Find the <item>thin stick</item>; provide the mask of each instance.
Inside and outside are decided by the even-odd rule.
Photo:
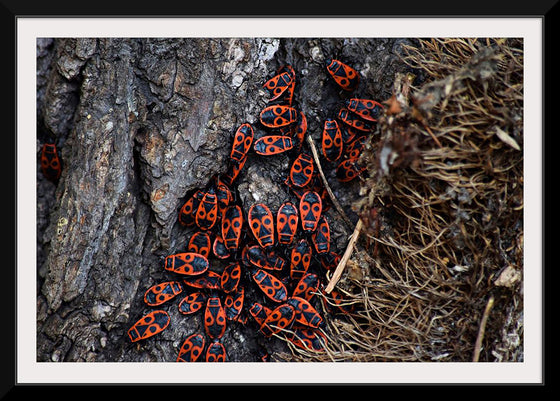
[[[362,221],[363,220],[359,219],[357,224],[351,237],[345,252],[336,268],[336,269],[326,288],[325,287],[325,291],[328,295],[332,291],[339,280],[346,265],[353,251],[354,246],[358,238],[363,225]]]
[[[495,297],[491,296],[487,303],[484,313],[481,320],[477,337],[474,350],[473,357],[473,362],[478,362],[480,354],[482,343],[483,338],[485,333],[485,327],[491,310],[494,302],[494,298]]]
[[[441,143],[429,127],[425,124],[424,123],[424,127],[430,135],[434,141],[435,141],[439,148],[442,148],[442,144]]]
[[[317,149],[315,145],[314,141],[311,135],[307,135],[307,139],[312,151],[315,162],[324,185],[335,207],[347,225],[350,227],[352,226],[352,223],[347,216],[336,198],[329,185],[323,172],[320,162]]]

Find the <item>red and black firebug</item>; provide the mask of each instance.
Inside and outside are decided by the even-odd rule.
[[[288,245],[292,243],[297,232],[299,219],[298,210],[296,206],[291,202],[287,201],[280,206],[277,212],[276,221],[278,244]]]
[[[128,335],[131,341],[134,342],[148,338],[157,334],[166,329],[170,322],[170,316],[165,310],[155,310],[140,318],[128,331]]]
[[[202,309],[204,307],[207,297],[203,292],[198,291],[190,294],[184,297],[180,302],[178,306],[178,309],[180,313],[187,315],[195,313]]]
[[[318,225],[316,229],[312,234],[311,238],[316,251],[320,254],[324,253],[329,252],[330,248],[330,227],[326,218],[323,214],[319,220]]]
[[[364,171],[366,170],[366,167],[359,167],[355,159],[346,159],[339,164],[336,169],[336,176],[339,181],[343,182],[347,182],[351,181],[360,175]]]
[[[288,293],[286,287],[278,278],[271,274],[261,269],[255,269],[252,274],[253,279],[265,295],[271,300],[275,302],[282,302],[286,301]]]
[[[179,253],[167,256],[165,260],[164,268],[169,271],[184,275],[199,275],[205,273],[209,266],[208,259],[201,254],[190,252],[186,252],[184,253]]]
[[[302,196],[300,200],[299,207],[301,223],[302,227],[304,231],[315,231],[318,225],[319,221],[322,211],[322,202],[321,198],[317,192],[313,191],[306,191]]]
[[[311,246],[305,238],[301,238],[295,245],[292,249],[290,256],[290,278],[294,280],[299,280],[308,270],[311,262],[312,250]]]
[[[209,257],[211,249],[212,243],[210,234],[206,231],[196,231],[191,237],[188,243],[187,247],[187,251],[193,253],[197,253],[202,255],[207,258]]]
[[[222,290],[226,293],[231,293],[237,290],[241,277],[241,266],[239,262],[232,262],[225,267],[222,273],[220,282],[220,286]]]
[[[223,238],[225,247],[230,251],[238,250],[243,224],[243,213],[241,207],[238,205],[230,205],[225,211],[224,215],[222,217],[222,222],[221,226],[222,232],[222,238]]]
[[[191,226],[195,224],[195,214],[201,201],[204,196],[204,192],[198,189],[183,205],[180,210],[178,219],[181,224],[187,226]]]
[[[311,181],[313,177],[314,171],[314,165],[313,158],[309,154],[305,153],[300,153],[296,158],[292,164],[290,169],[289,176],[291,184],[297,187],[304,187],[308,185]]]
[[[262,124],[266,127],[271,128],[279,128],[296,122],[298,117],[298,113],[296,109],[292,107],[284,105],[271,105],[266,107],[261,111],[260,116],[260,120]]]
[[[278,98],[283,95],[286,91],[290,89],[295,80],[295,75],[290,71],[286,70],[279,73],[267,81],[263,86],[266,90],[267,89],[271,96],[270,101],[276,100]]]
[[[332,162],[337,161],[341,157],[343,150],[343,145],[342,134],[340,129],[336,120],[332,119],[327,119],[324,123],[322,134],[322,139],[321,143],[322,147],[322,152],[326,159]]]
[[[383,105],[371,99],[352,98],[346,101],[346,107],[351,111],[355,113],[362,118],[366,120],[374,122],[378,120],[381,113],[383,109]]]
[[[294,308],[289,304],[282,304],[277,307],[271,311],[263,322],[260,327],[260,331],[265,337],[269,337],[287,327],[293,322],[296,315]]]
[[[249,226],[255,238],[261,247],[265,248],[273,245],[275,241],[274,230],[274,218],[272,213],[266,205],[262,203],[258,203],[251,206],[248,213],[248,220]]]
[[[220,296],[214,295],[209,297],[206,303],[206,308],[204,314],[204,326],[206,334],[212,339],[217,339],[221,338],[224,334],[226,327],[226,318],[225,311],[221,303]]]
[[[147,305],[152,306],[157,306],[162,304],[172,299],[176,296],[182,292],[182,287],[179,281],[169,281],[153,285],[147,290],[144,295],[144,300]]]
[[[205,346],[205,340],[203,335],[198,333],[194,333],[185,339],[179,351],[176,362],[193,362],[197,361],[202,354]]]
[[[327,70],[332,77],[339,86],[343,89],[347,91],[352,91],[356,89],[359,83],[360,79],[359,73],[353,68],[344,63],[339,60],[331,59],[326,62],[327,66]]]
[[[231,151],[230,156],[231,159],[237,162],[241,162],[247,155],[253,143],[254,135],[254,131],[252,126],[248,123],[243,123],[237,130],[235,134]]]
[[[55,143],[44,143],[42,147],[40,160],[42,173],[49,180],[53,182],[57,182],[61,174],[62,169],[62,165]]]
[[[283,153],[292,149],[293,147],[293,141],[290,136],[282,135],[270,135],[259,138],[255,141],[254,145],[254,149],[257,154],[262,155],[268,156]]]
[[[206,362],[224,362],[227,360],[227,356],[225,348],[222,343],[217,341],[213,341],[213,342],[209,344],[206,354]]]

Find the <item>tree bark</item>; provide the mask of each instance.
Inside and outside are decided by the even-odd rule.
[[[202,329],[200,318],[185,318],[172,306],[167,308],[173,321],[167,330],[138,346],[129,341],[126,331],[149,310],[143,302],[143,293],[152,285],[170,279],[162,267],[163,256],[184,250],[191,232],[177,222],[178,210],[193,191],[207,186],[213,177],[227,169],[233,133],[243,121],[258,125],[258,115],[269,99],[262,86],[284,63],[293,65],[297,75],[296,101],[308,120],[308,132],[319,141],[322,122],[340,105],[341,93],[330,83],[324,64],[329,57],[349,60],[362,74],[360,94],[380,101],[389,98],[395,72],[404,70],[397,57],[400,39],[319,39],[229,38],[211,39],[60,38],[37,40],[37,79],[38,147],[47,140],[57,143],[63,162],[61,179],[55,185],[43,178],[38,167],[37,252],[37,353],[39,361],[174,361],[179,347],[187,334]],[[238,193],[246,206],[260,198],[278,207],[288,193],[277,173],[287,167],[286,157],[260,158],[251,156],[239,179]],[[230,361],[259,361],[259,351],[281,349],[285,344],[274,340],[266,344],[250,326],[232,325],[224,339]],[[335,190],[349,215],[354,186],[337,186]],[[346,232],[339,228],[341,241]]]

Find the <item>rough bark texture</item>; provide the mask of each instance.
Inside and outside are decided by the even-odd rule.
[[[318,140],[322,122],[339,105],[340,95],[334,85],[329,84],[324,65],[326,59],[333,57],[350,60],[364,77],[360,91],[363,96],[382,100],[390,97],[395,72],[405,67],[397,61],[400,39],[205,39],[68,38],[64,39],[40,39],[37,43],[37,110],[38,116],[37,147],[46,140],[55,140],[65,166],[57,185],[45,180],[38,169],[37,230],[38,269],[37,298],[37,354],[40,361],[173,361],[186,334],[202,329],[200,317],[186,318],[179,314],[176,307],[168,307],[173,322],[163,333],[138,346],[129,342],[126,332],[135,321],[148,311],[142,300],[146,288],[169,278],[162,267],[162,257],[183,250],[191,232],[177,222],[178,211],[191,191],[207,186],[212,176],[225,172],[234,131],[243,122],[257,123],[259,113],[269,99],[261,85],[286,63],[292,64],[298,76],[296,98],[299,107],[307,116],[310,134]],[[258,200],[270,203],[272,209],[279,205],[285,194],[278,171],[286,169],[288,161],[285,157],[261,158],[250,156],[237,186],[245,205]],[[271,353],[286,346],[276,339],[265,343],[252,327],[235,324],[228,327],[223,341],[231,361],[258,361],[260,349]],[[352,195],[357,187],[352,185],[338,186],[334,190],[349,214]],[[349,233],[340,221],[334,225],[334,237],[343,244]]]

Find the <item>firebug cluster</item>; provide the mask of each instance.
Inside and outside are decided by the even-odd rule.
[[[306,148],[307,121],[304,113],[294,106],[296,74],[291,65],[282,66],[262,87],[270,94],[269,103],[260,111],[258,124],[243,123],[234,132],[227,171],[212,179],[206,188],[196,190],[181,207],[178,214],[180,224],[194,229],[184,252],[168,255],[162,266],[172,277],[147,289],[144,295],[144,304],[153,309],[129,328],[128,335],[131,342],[148,339],[166,329],[170,323],[170,316],[161,306],[178,296],[178,311],[184,315],[202,314],[204,332],[188,333],[178,350],[176,360],[181,362],[230,360],[222,341],[228,324],[251,324],[263,339],[278,335],[297,347],[323,353],[328,341],[323,329],[325,324],[324,313],[349,311],[348,306],[342,306],[343,298],[336,290],[329,294],[329,302],[317,295],[322,291],[326,272],[337,267],[340,256],[331,246],[331,231],[326,212],[330,206],[330,199],[317,171],[314,159]],[[341,182],[348,182],[359,176],[364,169],[358,166],[358,158],[383,108],[381,104],[373,100],[354,97],[348,99],[333,118],[325,119],[321,139],[321,153],[327,163],[334,163],[337,177]],[[285,181],[292,196],[273,211],[264,201],[245,206],[236,194],[236,181],[250,153],[265,157],[285,153],[291,158]],[[360,75],[355,69],[338,60],[328,60],[326,68],[337,87],[351,94],[359,87]],[[253,286],[253,293],[262,295],[258,300],[248,297],[247,286]],[[257,125],[266,132],[258,139],[255,133]]]

